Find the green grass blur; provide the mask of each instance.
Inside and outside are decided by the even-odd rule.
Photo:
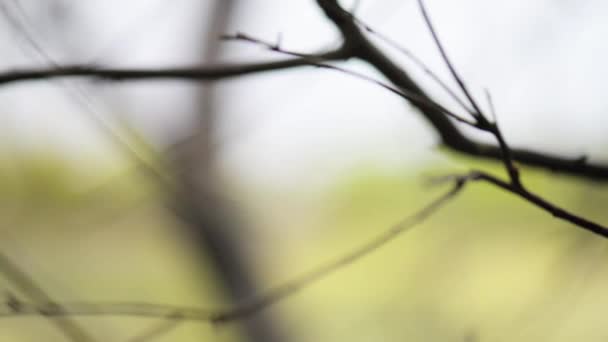
[[[607,242],[550,216],[515,197],[485,184],[471,184],[462,194],[422,224],[376,252],[269,308],[293,341],[604,341],[608,336],[604,318],[608,310]],[[201,265],[189,243],[179,234],[179,223],[167,208],[164,194],[127,167],[71,164],[51,152],[0,157],[0,251],[21,266],[58,301],[136,301],[215,308],[227,304],[207,265]],[[248,226],[243,230],[264,288],[270,288],[346,253],[437,197],[446,187],[424,185],[430,176],[460,171],[431,164],[420,169],[390,170],[367,167],[355,168],[327,188],[317,191],[292,191],[232,186],[229,196],[240,205]],[[607,186],[525,169],[524,182],[534,191],[575,212],[606,224]],[[64,341],[63,337],[42,317],[18,317],[0,319],[0,341]],[[151,318],[81,318],[77,319],[101,341],[124,341],[159,321]],[[155,341],[238,341],[238,325],[214,327],[205,323],[187,322]],[[461,159],[462,163],[503,174],[499,164]],[[23,296],[6,278],[0,278],[0,290]]]

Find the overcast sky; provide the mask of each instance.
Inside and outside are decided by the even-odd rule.
[[[608,2],[597,0],[484,0],[426,0],[427,7],[450,56],[470,86],[482,100],[484,86],[491,90],[503,131],[513,146],[531,147],[575,156],[585,154],[598,159],[608,159],[604,150],[608,143],[608,100],[604,93],[608,67],[608,44],[603,43],[608,33]],[[409,166],[428,159],[449,162],[444,156],[432,151],[436,141],[435,133],[400,99],[375,85],[325,70],[303,68],[222,82],[219,86],[222,99],[220,139],[225,166],[239,175],[263,182],[287,184],[304,179],[320,180],[335,175],[354,165]],[[92,113],[111,123],[118,118],[127,120],[161,146],[187,130],[192,117],[195,91],[191,85],[177,82],[90,85],[74,81],[26,83],[0,89],[0,133],[31,145],[54,146],[78,158],[108,158],[119,153],[91,120]],[[194,48],[203,34],[201,24],[209,10],[207,2],[150,0],[126,1],[60,1],[69,9],[67,18],[61,18],[62,8],[52,8],[34,0],[20,0],[33,36],[54,60],[61,63],[92,62],[109,65],[158,67],[200,63],[200,49]],[[241,31],[273,41],[281,32],[284,47],[308,52],[337,44],[337,34],[312,0],[247,0],[229,26],[232,32]],[[436,72],[448,79],[447,73],[425,28],[414,0],[363,0],[357,13],[375,29],[386,34],[424,59]],[[0,32],[0,68],[5,70],[44,63],[4,18]],[[247,44],[227,43],[225,60],[238,61],[275,59],[282,57]],[[359,62],[348,62],[347,67],[381,77]],[[416,72],[427,89],[446,100],[437,87]],[[67,23],[50,28],[42,19],[51,17]],[[87,94],[86,111],[76,98],[84,88]],[[387,48],[392,56],[411,69],[405,58]]]

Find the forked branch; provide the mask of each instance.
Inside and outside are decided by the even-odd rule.
[[[340,31],[345,41],[345,45],[350,46],[353,51],[353,56],[367,62],[381,73],[394,85],[400,89],[405,89],[425,99],[432,99],[411,77],[407,71],[392,60],[380,49],[365,36],[369,28],[362,27],[352,14],[343,9],[336,0],[317,0],[318,5],[322,8],[325,14],[336,26]],[[445,146],[453,150],[478,157],[502,160],[503,152],[500,146],[485,143],[473,140],[462,133],[452,120],[442,112],[431,106],[413,103],[433,127],[439,135],[442,142]],[[592,163],[580,157],[567,158],[526,149],[511,148],[510,152],[513,160],[523,164],[538,167],[557,172],[594,180],[608,181],[608,166]]]
[[[242,33],[224,36],[224,39],[231,40],[243,41],[260,45],[270,50],[283,54],[308,58],[311,65],[340,72],[372,83],[382,87],[418,106],[431,107],[439,110],[449,117],[485,132],[492,134],[497,140],[501,153],[500,157],[509,175],[509,181],[505,182],[489,174],[478,171],[474,171],[467,175],[456,177],[462,181],[467,180],[486,180],[508,191],[518,195],[536,205],[550,212],[555,216],[601,236],[608,237],[608,228],[562,209],[526,189],[521,181],[519,171],[513,163],[512,153],[495,119],[495,109],[488,92],[487,96],[490,108],[490,116],[486,113],[469,92],[464,81],[460,77],[455,68],[449,60],[441,43],[429,19],[428,14],[424,15],[426,23],[433,34],[433,38],[439,49],[443,51],[442,55],[446,63],[453,72],[461,91],[466,95],[466,99],[475,110],[472,114],[474,121],[461,117],[430,99],[418,96],[418,94],[410,92],[406,89],[402,89],[345,68],[325,63],[315,58],[281,48],[279,44],[265,41]],[[421,10],[426,13],[424,9],[421,2]],[[461,105],[467,109],[466,103]]]
[[[207,82],[265,72],[309,65],[309,58],[298,57],[283,61],[199,67],[186,67],[145,69],[135,68],[128,69],[102,67],[91,65],[66,65],[59,68],[55,67],[20,69],[0,73],[0,86],[26,81],[43,80],[52,78],[83,77],[107,81],[176,80],[186,80],[198,82]],[[367,62],[378,70],[396,87],[414,94],[428,103],[434,103],[431,98],[410,76],[407,72],[388,57],[367,38],[361,28],[366,32],[370,33],[369,27],[364,25],[350,13],[341,8],[336,0],[317,0],[318,4],[342,34],[345,43],[338,49],[317,55],[321,60],[334,61],[358,58]],[[438,133],[443,144],[452,150],[478,157],[494,159],[501,159],[504,151],[498,146],[476,141],[464,135],[461,131],[439,107],[423,105],[421,100],[415,105]],[[579,156],[570,158],[519,148],[510,148],[512,159],[520,163],[583,178],[602,181],[608,180],[608,166],[590,162]],[[479,108],[472,108],[466,112],[477,112]]]
[[[492,184],[521,198],[552,215],[602,237],[608,238],[608,228],[565,210],[527,189],[521,181],[515,161],[594,179],[608,180],[608,167],[592,165],[578,159],[566,159],[525,150],[511,149],[496,122],[493,106],[488,95],[492,116],[487,115],[476,101],[447,55],[422,1],[419,0],[420,9],[440,53],[465,100],[461,100],[455,91],[451,90],[423,64],[419,64],[472,118],[463,117],[439,104],[426,94],[414,80],[366,38],[365,33],[374,32],[367,26],[361,31],[362,24],[351,14],[341,8],[336,0],[316,0],[327,16],[340,30],[344,38],[344,44],[338,49],[322,54],[303,54],[283,50],[279,43],[270,43],[242,34],[224,37],[256,43],[276,52],[292,55],[290,59],[284,61],[242,65],[228,65],[205,68],[141,69],[118,69],[83,66],[56,67],[51,69],[21,70],[0,74],[0,85],[23,81],[64,77],[85,77],[113,81],[162,79],[183,79],[197,81],[209,81],[255,73],[309,65],[344,73],[375,84],[405,99],[415,105],[439,133],[444,144],[455,150],[479,156],[501,160],[510,176],[506,181],[482,171],[475,170],[463,175],[454,175],[442,178],[454,183],[452,188],[416,213],[344,255],[294,279],[257,296],[228,310],[209,310],[142,303],[54,303],[47,297],[29,302],[21,300],[12,295],[8,297],[0,311],[0,317],[8,317],[34,315],[48,317],[75,316],[129,316],[162,318],[169,321],[190,320],[221,324],[244,319],[297,293],[301,290],[372,253],[425,220],[456,195],[471,181],[482,181]],[[358,58],[373,66],[385,76],[392,85],[327,62],[347,59],[352,57]],[[496,138],[497,145],[488,145],[475,142],[462,134],[453,119],[491,134]],[[175,325],[167,323],[143,337],[160,334]]]

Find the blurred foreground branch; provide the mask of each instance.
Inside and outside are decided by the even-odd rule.
[[[61,303],[45,302],[38,303],[22,301],[13,296],[5,301],[5,305],[0,308],[0,318],[20,316],[43,316],[47,317],[68,316],[128,316],[154,318],[160,318],[170,320],[186,320],[206,322],[217,324],[233,322],[248,318],[312,285],[326,277],[352,264],[380,248],[427,219],[451,199],[461,192],[469,178],[465,177],[453,178],[453,187],[417,212],[365,242],[356,248],[333,261],[329,262],[295,278],[237,305],[233,308],[225,310],[215,310],[146,303],[123,302],[119,303],[85,302],[65,302]]]
[[[65,337],[74,342],[92,342],[96,340],[82,327],[76,322],[69,317],[64,317],[71,309],[65,308],[61,305],[53,302],[51,296],[20,267],[10,259],[7,255],[0,253],[0,273],[17,289],[32,302],[37,303],[45,303],[46,309],[51,309],[60,314],[49,317],[49,322],[57,328]],[[5,312],[15,312],[21,308],[21,302],[14,294],[8,293],[5,303]]]
[[[497,123],[491,99],[488,93],[491,116],[486,113],[470,92],[448,56],[421,0],[419,6],[430,33],[464,100],[451,90],[424,65],[416,63],[429,75],[465,110],[466,116],[459,115],[439,104],[420,87],[403,68],[399,66],[369,40],[366,35],[374,31],[342,8],[336,0],[316,0],[319,6],[340,31],[344,41],[339,49],[319,54],[302,54],[284,51],[278,43],[272,44],[241,34],[226,37],[252,42],[278,52],[291,55],[290,59],[274,62],[189,68],[147,69],[129,69],[103,68],[84,65],[62,66],[55,65],[48,68],[15,70],[0,74],[0,86],[31,80],[42,80],[66,77],[83,77],[108,81],[131,81],[161,79],[174,79],[204,82],[302,66],[312,66],[339,71],[373,83],[402,97],[415,106],[440,136],[442,143],[453,150],[479,157],[490,158],[502,162],[508,175],[508,181],[484,172],[475,170],[465,174],[450,175],[437,180],[453,182],[453,187],[421,210],[342,256],[294,279],[264,292],[255,291],[255,284],[241,249],[227,230],[235,225],[234,216],[229,215],[216,188],[217,180],[214,173],[211,134],[213,108],[205,108],[202,128],[184,151],[178,170],[179,183],[175,192],[179,212],[192,229],[191,233],[201,252],[206,251],[216,265],[230,294],[236,301],[232,309],[212,310],[145,303],[102,303],[88,302],[58,303],[53,300],[17,268],[10,264],[0,265],[0,271],[12,273],[11,277],[28,298],[23,300],[11,294],[0,309],[0,317],[30,316],[59,317],[52,320],[74,341],[92,340],[80,328],[63,316],[128,316],[158,318],[173,321],[193,320],[217,324],[238,321],[248,318],[366,256],[425,220],[456,195],[471,181],[484,181],[512,193],[557,217],[602,237],[608,238],[608,228],[565,210],[527,189],[520,178],[516,162],[595,180],[608,180],[608,166],[587,163],[585,159],[560,157],[528,150],[510,148]],[[376,68],[391,84],[383,82],[326,62],[346,60],[350,58],[359,59]],[[458,124],[464,124],[492,135],[496,142],[492,145],[476,141],[462,134]],[[145,340],[164,333],[175,325],[163,322],[133,340]]]

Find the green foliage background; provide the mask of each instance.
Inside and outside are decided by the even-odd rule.
[[[294,341],[574,341],[598,341],[608,339],[608,328],[604,323],[608,299],[605,290],[608,280],[606,242],[560,221],[514,197],[484,184],[472,184],[466,191],[423,224],[373,254],[270,308]],[[179,222],[173,218],[163,194],[129,167],[71,164],[55,153],[6,154],[0,158],[0,250],[33,276],[56,300],[135,301],[218,308],[227,304],[207,265],[200,265],[190,244],[180,235]],[[432,176],[458,170],[429,165],[417,170],[382,170],[372,167],[355,168],[324,190],[296,192],[231,185],[231,193],[249,225],[243,232],[243,239],[257,256],[256,263],[264,288],[269,288],[339,256],[423,206],[445,189],[426,186],[425,180]],[[606,186],[526,169],[523,180],[533,189],[565,207],[599,221],[608,223]],[[25,317],[0,319],[0,341],[62,341],[61,335],[42,318]],[[149,318],[79,318],[102,341],[123,341],[156,322]],[[158,341],[238,340],[238,325],[212,327],[205,323],[186,322]],[[502,173],[498,164],[476,162],[452,156],[464,164]],[[0,289],[21,295],[4,277]]]

